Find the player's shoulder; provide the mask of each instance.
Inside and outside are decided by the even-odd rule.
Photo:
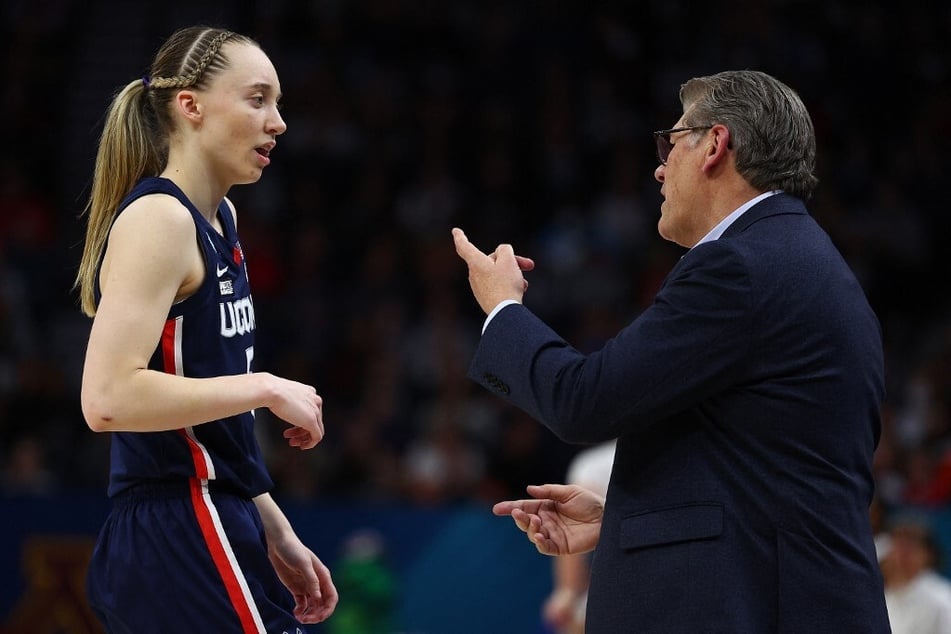
[[[181,201],[171,195],[163,193],[150,193],[137,198],[129,203],[116,218],[115,225],[132,225],[139,227],[159,226],[171,229],[179,228],[183,229],[193,227],[194,223],[191,213]]]
[[[144,195],[129,203],[116,218],[110,232],[110,244],[119,241],[126,241],[139,245],[154,245],[162,248],[183,244],[195,235],[195,222],[190,212],[181,201],[170,195],[158,193]]]

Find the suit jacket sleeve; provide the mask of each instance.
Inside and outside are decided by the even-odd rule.
[[[533,416],[566,442],[592,443],[614,438],[647,426],[676,411],[685,409],[741,380],[750,345],[751,319],[751,277],[742,256],[725,241],[705,243],[688,252],[671,272],[651,306],[598,351],[586,356],[571,346],[522,304],[506,307],[490,322],[477,348],[469,373],[471,378]]]

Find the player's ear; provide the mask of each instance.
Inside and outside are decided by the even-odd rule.
[[[187,120],[197,124],[201,122],[203,109],[197,95],[194,91],[185,89],[180,91],[175,95],[173,103],[177,112]]]

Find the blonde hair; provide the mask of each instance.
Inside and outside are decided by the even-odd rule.
[[[81,310],[89,317],[96,313],[95,288],[96,277],[111,227],[122,201],[142,177],[158,175],[165,167],[168,156],[168,139],[175,126],[170,105],[178,90],[186,88],[203,89],[218,74],[228,66],[228,59],[221,49],[225,41],[258,45],[249,38],[226,30],[200,26],[183,28],[170,36],[158,51],[150,69],[150,75],[130,82],[116,94],[107,112],[99,143],[89,199],[83,213],[88,215],[85,243],[75,283],[80,291]]]

